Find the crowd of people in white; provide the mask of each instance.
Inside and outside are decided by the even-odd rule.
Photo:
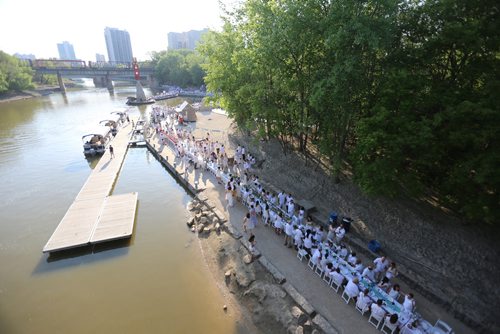
[[[253,245],[256,237],[252,233],[258,224],[268,227],[278,235],[284,235],[284,246],[297,250],[297,256],[300,260],[307,259],[309,267],[317,273],[319,277],[337,292],[343,288],[342,297],[348,304],[353,299],[356,308],[362,314],[370,312],[369,321],[376,327],[392,333],[399,329],[401,334],[424,333],[430,328],[428,324],[416,311],[416,303],[412,293],[402,293],[399,285],[393,281],[398,274],[396,263],[382,256],[365,265],[355,252],[349,249],[343,241],[346,231],[342,223],[334,222],[325,227],[314,223],[291,194],[281,191],[277,193],[266,190],[257,176],[251,173],[256,160],[243,146],[237,146],[233,157],[229,159],[225,144],[211,138],[209,131],[203,138],[196,138],[188,127],[177,127],[177,116],[170,110],[154,106],[151,117],[152,123],[161,142],[171,147],[182,161],[186,173],[192,168],[199,168],[212,172],[218,183],[225,187],[226,210],[240,202],[248,208],[243,224],[243,230],[251,235]]]

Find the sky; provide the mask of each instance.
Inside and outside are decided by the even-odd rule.
[[[129,31],[134,56],[141,60],[149,60],[148,52],[167,50],[167,33],[206,29],[219,30],[222,24],[219,0],[141,0],[137,1],[125,0],[86,0],[82,1],[62,0],[0,0],[0,50],[12,55],[16,53],[33,54],[38,58],[58,57],[57,43],[67,41],[72,44],[78,59],[95,61],[95,53],[101,53],[108,59],[104,35],[105,26]]]

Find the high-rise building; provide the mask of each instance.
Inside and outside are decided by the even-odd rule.
[[[104,32],[107,49],[108,56],[108,60],[112,62],[131,62],[133,58],[130,36],[127,31],[106,27]]]
[[[168,49],[172,50],[179,49],[187,49],[194,50],[201,37],[204,33],[208,32],[208,29],[204,29],[202,30],[193,30],[186,32],[179,33],[173,32],[168,32]]]
[[[66,41],[61,42],[63,43],[59,43],[57,44],[59,55],[59,59],[66,60],[76,60],[76,58],[74,50],[73,45]]]
[[[99,62],[105,62],[105,56],[101,54],[97,53],[96,54],[96,61]]]

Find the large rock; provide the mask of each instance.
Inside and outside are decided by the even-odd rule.
[[[214,218],[217,218],[215,214],[213,212],[209,212],[208,214],[207,212],[207,219],[211,222],[213,223],[214,222]]]
[[[235,268],[236,280],[237,284],[241,287],[245,288],[249,286],[252,282],[254,282],[256,278],[254,272],[250,266],[249,266],[240,265]]]
[[[297,306],[293,306],[291,310],[291,312],[292,316],[296,319],[298,324],[301,325],[303,325],[309,319],[307,315],[299,308]]]
[[[195,221],[194,217],[190,217],[187,221],[186,223],[188,227],[192,227],[194,225]]]
[[[200,224],[207,225],[209,222],[207,217],[206,216],[202,216],[199,221]]]
[[[203,231],[203,234],[208,236],[211,232],[212,230],[212,228],[210,227],[205,227]]]
[[[245,264],[249,264],[252,263],[253,260],[251,255],[249,254],[247,254],[243,256],[243,261]]]
[[[204,225],[200,224],[197,226],[197,231],[198,233],[202,233],[205,227]]]

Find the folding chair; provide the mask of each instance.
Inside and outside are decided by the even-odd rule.
[[[383,317],[379,318],[378,318],[372,314],[370,314],[370,316],[368,320],[368,322],[374,326],[374,327],[378,329],[378,328],[384,319]],[[373,322],[372,320],[373,318]]]
[[[328,285],[332,284],[331,283],[332,278],[331,277],[329,274],[330,273],[325,272],[323,277],[323,281]]]
[[[341,283],[336,282],[332,277],[330,284],[330,286],[335,292],[339,293],[338,292],[341,286]]]
[[[345,304],[349,304],[350,300],[352,299],[344,289],[344,291],[342,295],[342,299],[347,303]]]
[[[398,323],[393,324],[389,322],[389,317],[386,317],[380,330],[384,333],[387,334],[392,334],[396,331]]]
[[[357,311],[358,310],[363,316],[369,309],[368,304],[364,303],[362,298],[358,298],[358,302],[357,300],[355,307]]]
[[[315,273],[321,278],[323,274],[323,267],[322,269],[321,265],[316,265],[315,269],[314,270]]]
[[[300,248],[297,253],[297,257],[302,263],[303,258],[307,255],[307,253],[304,249]]]
[[[308,262],[309,269],[310,267],[313,271],[314,270],[316,266],[311,257]]]

